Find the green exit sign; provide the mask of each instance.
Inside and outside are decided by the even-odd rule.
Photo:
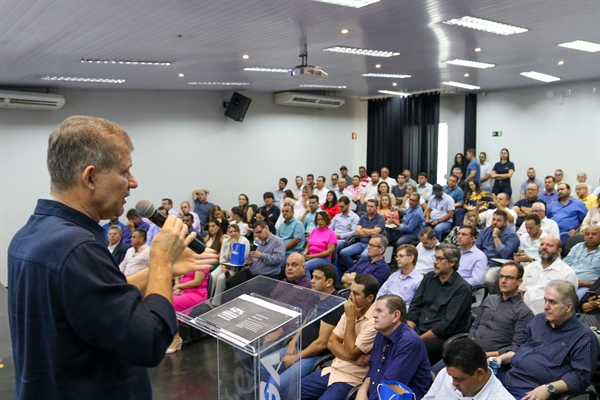
[[[502,135],[502,131],[493,131],[492,133],[493,135],[491,136],[496,137],[501,137]]]

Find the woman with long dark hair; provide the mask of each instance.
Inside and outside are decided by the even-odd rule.
[[[512,194],[511,182],[510,180],[515,170],[514,164],[510,161],[510,157],[508,149],[504,148],[500,150],[500,161],[495,164],[490,177],[495,180],[494,185],[492,189],[492,193],[496,194],[502,193],[506,193],[510,198]]]

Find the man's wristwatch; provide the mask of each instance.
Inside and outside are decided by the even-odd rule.
[[[555,393],[555,389],[554,385],[550,384],[546,384],[546,389],[547,389],[549,393],[553,394]]]

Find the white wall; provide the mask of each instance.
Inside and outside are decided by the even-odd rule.
[[[458,153],[464,153],[464,133],[465,119],[464,115],[465,111],[465,96],[461,94],[447,94],[443,93],[440,98],[440,110],[439,123],[448,123],[448,155],[447,159],[448,163],[447,167],[447,171],[449,171],[454,162],[454,156]]]
[[[295,176],[311,173],[328,177],[345,164],[354,175],[359,166],[366,164],[367,103],[347,98],[344,107],[333,110],[317,110],[274,105],[272,94],[260,93],[244,93],[253,100],[243,124],[225,118],[219,100],[228,100],[232,93],[202,92],[129,91],[65,91],[66,105],[62,110],[51,112],[0,109],[0,149],[1,159],[0,182],[1,192],[0,283],[7,284],[7,248],[14,233],[23,226],[34,209],[37,198],[49,198],[49,180],[45,164],[47,138],[52,129],[68,116],[80,114],[106,118],[121,124],[130,134],[135,145],[133,172],[140,184],[127,200],[126,209],[134,206],[139,199],[148,198],[158,204],[163,196],[173,198],[177,208],[181,201],[191,201],[192,189],[210,188],[209,200],[228,209],[237,204],[238,193],[246,193],[252,203],[262,203],[262,192],[275,189],[280,177],[287,177],[293,183]],[[358,133],[358,140],[351,140],[352,131]]]
[[[565,85],[547,84],[539,84],[534,88],[490,93],[485,96],[479,95],[477,107],[477,151],[487,151],[489,161],[493,163],[498,161],[501,148],[509,148],[511,161],[515,164],[514,177],[511,181],[513,190],[513,201],[519,197],[520,184],[526,179],[526,172],[529,167],[535,168],[538,178],[553,174],[556,168],[563,169],[566,181],[574,186],[578,172],[587,172],[589,183],[597,187],[600,175],[600,98],[598,92],[600,88],[600,81]],[[551,90],[556,93],[554,99],[548,99],[545,94]],[[492,131],[502,131],[502,137],[492,137]],[[560,93],[564,93],[563,102],[559,104]]]

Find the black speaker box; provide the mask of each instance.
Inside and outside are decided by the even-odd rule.
[[[238,122],[242,122],[244,118],[252,100],[249,98],[239,93],[234,92],[226,108],[224,115]]]

